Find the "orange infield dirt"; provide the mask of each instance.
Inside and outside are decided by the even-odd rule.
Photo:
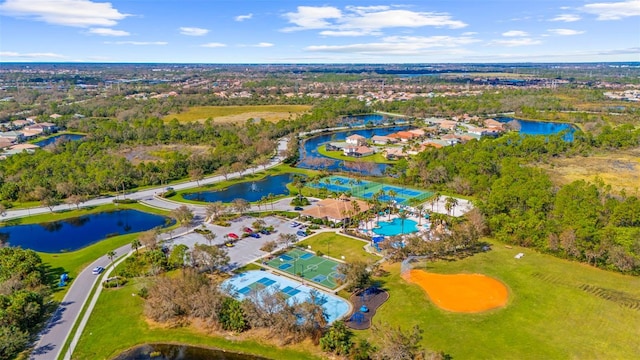
[[[441,308],[449,311],[471,313],[480,312],[505,306],[508,299],[508,290],[500,281],[484,275],[478,274],[461,274],[449,275],[430,273],[420,270],[412,269],[403,276],[408,281],[417,284],[423,288],[434,303]]]

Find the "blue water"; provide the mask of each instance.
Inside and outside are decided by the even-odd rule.
[[[75,141],[83,139],[86,135],[74,134],[61,134],[33,143],[36,145],[43,147],[54,143],[58,140],[73,141]]]
[[[168,222],[168,218],[135,210],[126,209],[99,213],[58,221],[46,223],[0,227],[0,238],[6,239],[11,246],[16,246],[41,252],[52,253],[64,251],[72,251],[82,248],[111,236],[144,231],[157,227],[165,226]]]
[[[289,191],[286,187],[287,184],[293,181],[294,174],[287,173],[274,176],[269,176],[254,182],[250,181],[235,184],[225,189],[214,191],[206,191],[190,193],[186,193],[182,195],[183,198],[194,201],[213,202],[219,201],[224,202],[231,202],[236,199],[241,198],[250,202],[254,202],[269,194],[278,195],[288,195]]]
[[[237,275],[224,281],[221,285],[224,290],[227,286],[231,286],[234,292],[234,296],[239,300],[243,300],[246,295],[237,291],[246,288],[255,283],[263,284],[262,286],[269,291],[281,291],[287,288],[287,294],[296,294],[292,296],[288,296],[288,303],[307,301],[310,297],[310,293],[313,289],[322,295],[322,306],[325,312],[328,316],[327,321],[331,323],[343,317],[349,312],[350,308],[349,303],[340,297],[317,290],[293,280],[264,271],[252,270]],[[293,289],[299,290],[297,292],[291,291]],[[270,284],[265,287],[264,284]],[[264,278],[270,281],[265,281]]]
[[[322,145],[328,142],[339,141],[345,141],[346,137],[356,134],[369,138],[375,135],[385,136],[400,131],[408,129],[413,127],[406,125],[381,128],[349,130],[316,136],[302,141],[300,145],[298,167],[302,168],[334,170],[360,173],[366,175],[381,176],[389,165],[385,164],[368,163],[336,160],[326,157],[318,153],[317,148]],[[355,164],[362,164],[363,168],[358,168]]]
[[[403,233],[402,220],[399,218],[394,218],[391,222],[381,221],[378,224],[379,227],[372,229],[375,234],[386,236],[395,236],[397,235],[413,233],[418,231],[417,222],[413,220],[409,219],[404,219],[404,231]]]
[[[550,122],[534,121],[510,118],[508,117],[500,117],[495,120],[505,123],[507,123],[513,120],[517,121],[520,125],[520,134],[527,135],[550,135],[557,134],[563,131],[569,131],[564,137],[564,140],[569,141],[573,141],[573,133],[575,132],[575,128],[571,124],[565,123]]]
[[[385,123],[400,122],[405,122],[406,120],[401,117],[393,117],[385,115],[375,114],[367,114],[365,115],[348,116],[341,119],[340,126],[356,126],[370,124],[378,126]]]

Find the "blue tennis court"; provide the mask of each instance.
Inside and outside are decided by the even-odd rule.
[[[302,255],[299,258],[304,260],[309,259],[315,256],[315,255],[310,253],[306,253]]]
[[[367,199],[371,199],[378,194],[380,201],[387,202],[393,200],[398,204],[405,205],[409,205],[411,201],[422,202],[432,196],[432,192],[380,183],[378,182],[333,175],[319,180],[315,182],[307,183],[307,186],[318,189],[326,189],[329,191],[339,193],[348,193],[358,198]],[[393,192],[395,196],[390,196],[388,192]]]
[[[290,261],[294,259],[290,256],[286,254],[283,254],[279,257],[284,261]]]
[[[292,265],[288,263],[283,263],[285,264],[282,264],[277,268],[281,270],[286,270],[290,268],[291,266],[292,268]]]

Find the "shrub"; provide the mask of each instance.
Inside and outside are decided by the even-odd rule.
[[[114,288],[122,286],[126,284],[127,283],[127,279],[122,277],[117,276],[104,280],[102,284],[104,288]]]
[[[147,287],[142,287],[138,292],[138,296],[139,296],[144,299],[147,299],[149,295],[149,292]]]
[[[169,198],[175,196],[177,194],[175,190],[170,190],[161,194],[161,197],[165,198]]]
[[[277,243],[274,241],[268,241],[267,243],[266,241],[260,249],[261,251],[270,252],[276,249],[277,247]]]
[[[138,200],[132,199],[114,199],[113,202],[115,204],[131,204],[138,203]]]

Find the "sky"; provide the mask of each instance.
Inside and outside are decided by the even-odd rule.
[[[398,0],[390,1],[330,0],[115,0],[110,2],[95,0],[0,0],[0,62],[110,62],[177,63],[429,63],[640,61],[640,0]]]

